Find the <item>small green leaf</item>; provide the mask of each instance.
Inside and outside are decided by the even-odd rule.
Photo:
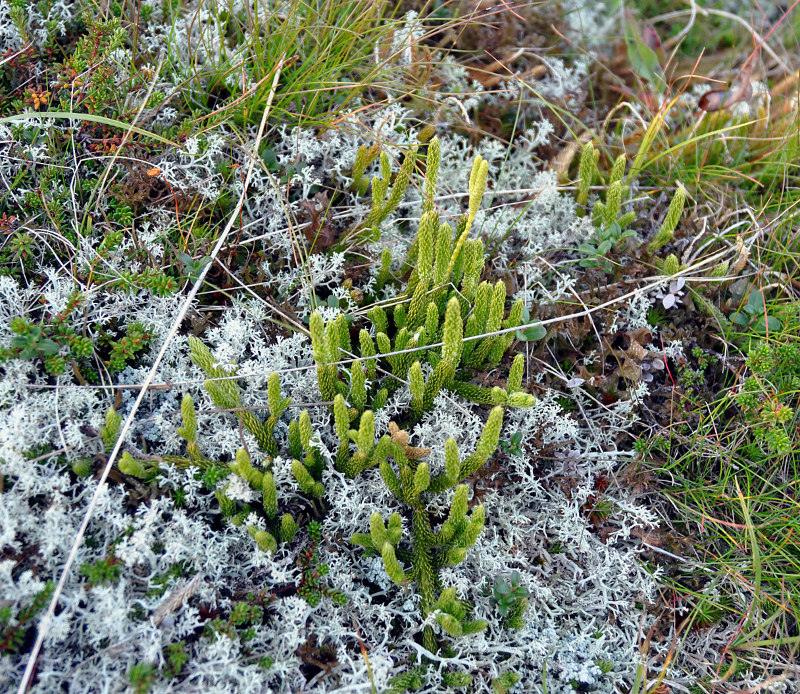
[[[261,154],[261,158],[263,162],[266,166],[269,171],[275,172],[280,170],[280,166],[277,159],[275,152],[271,149],[268,148],[263,150]]]
[[[535,341],[540,340],[546,336],[547,330],[544,326],[536,324],[523,330],[518,330],[516,333],[516,337],[521,341]]]
[[[57,354],[60,348],[58,344],[54,341],[49,339],[44,339],[38,343],[37,348],[40,353],[45,356],[51,356]]]
[[[11,339],[11,347],[15,349],[32,349],[36,344],[36,340],[32,336],[28,335],[17,335]]]
[[[753,330],[760,332],[767,332],[767,329],[772,332],[779,331],[782,326],[781,322],[773,316],[761,316],[753,326]]]
[[[757,313],[763,313],[764,311],[765,302],[763,292],[759,290],[754,290],[748,295],[748,299],[746,308],[748,307],[757,311]]]
[[[749,316],[742,312],[743,313],[738,313],[734,316],[733,321],[736,324],[740,326],[745,327],[749,324],[750,320]]]
[[[637,23],[630,11],[626,10],[624,14],[624,35],[628,58],[632,68],[641,79],[654,85],[659,91],[663,91],[664,85],[661,68],[658,56],[654,50],[648,46],[644,39]]]

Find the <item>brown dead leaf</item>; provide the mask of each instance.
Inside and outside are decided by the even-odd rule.
[[[651,330],[645,327],[627,331],[627,335],[634,341],[641,345],[645,345],[652,342],[652,334]]]
[[[623,360],[622,364],[619,368],[619,372],[622,377],[632,382],[636,383],[640,380],[642,372],[642,368],[630,358],[626,356]]]
[[[646,468],[642,466],[639,462],[635,462],[628,465],[617,473],[617,478],[618,486],[627,490],[636,495],[638,495],[646,492],[655,485],[656,479],[652,472]]]
[[[394,421],[390,421],[389,428],[392,441],[400,445],[409,459],[414,459],[419,460],[428,457],[431,453],[431,449],[423,447],[414,447],[409,445],[410,436],[408,432],[400,429]]]
[[[704,111],[711,112],[729,108],[737,103],[749,100],[752,96],[752,91],[751,76],[754,63],[751,62],[742,69],[739,76],[740,85],[736,89],[730,88],[723,90],[711,90],[702,95],[698,103],[698,107]]]
[[[649,350],[645,349],[639,342],[635,341],[631,341],[630,347],[625,352],[628,357],[636,360],[641,361],[648,357],[650,354]]]
[[[590,372],[584,364],[578,363],[575,368],[577,376],[585,381],[588,385],[596,387],[602,387],[606,379],[603,375]]]
[[[308,214],[310,221],[302,230],[312,252],[322,252],[328,250],[336,240],[336,232],[330,224],[328,217],[330,206],[327,191],[323,191],[316,194],[313,199],[300,202],[299,206]]]

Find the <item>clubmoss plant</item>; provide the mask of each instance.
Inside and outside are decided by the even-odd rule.
[[[612,250],[620,252],[626,239],[635,236],[635,232],[626,228],[636,220],[636,213],[632,210],[620,215],[622,204],[628,196],[629,186],[625,184],[626,154],[621,154],[614,161],[605,190],[605,201],[596,200],[592,209],[592,218],[596,231],[578,249],[587,256],[580,261],[581,267],[600,268],[609,274],[615,270],[606,257]],[[662,248],[672,240],[686,202],[686,188],[679,182],[663,221],[647,248],[651,254]],[[579,163],[577,201],[582,207],[586,205],[591,184],[598,174],[597,167],[598,153],[591,142],[583,146]],[[675,274],[678,270],[669,257],[666,261],[661,261],[665,274]]]
[[[374,415],[371,410],[367,410],[360,416],[359,430],[350,430],[349,425],[356,414],[349,410],[342,395],[338,393],[334,400],[334,428],[339,441],[336,458],[336,468],[341,472],[352,478],[364,470],[381,464],[386,459],[390,445],[390,438],[385,434],[376,444]],[[351,441],[356,444],[356,451],[351,454],[350,446]]]
[[[357,416],[368,404],[374,411],[381,408],[389,394],[407,380],[412,392],[411,416],[414,421],[431,408],[436,395],[444,388],[481,403],[523,407],[531,406],[535,400],[528,394],[485,389],[470,383],[468,369],[481,369],[490,364],[497,365],[515,338],[512,329],[520,325],[525,305],[518,299],[506,315],[506,286],[501,280],[494,284],[479,281],[484,265],[483,242],[467,238],[487,185],[488,162],[476,156],[470,175],[468,210],[459,220],[455,230],[446,222],[440,222],[434,199],[441,155],[437,137],[428,144],[423,190],[424,202],[417,235],[411,245],[404,264],[406,281],[398,280],[400,293],[397,300],[365,306],[371,327],[360,329],[357,346],[351,345],[350,328],[343,313],[326,324],[319,312],[312,313],[308,322],[322,398],[333,403],[340,394]],[[378,201],[373,206],[372,218],[383,218],[390,198],[393,206],[398,183],[406,180],[405,168],[399,172],[391,193],[387,194],[389,170],[383,170],[381,178],[373,179],[373,194]],[[390,282],[391,253],[384,250],[381,259],[381,285]],[[357,357],[345,377],[337,362]],[[433,371],[425,379],[422,361],[427,361]],[[382,167],[389,166],[388,158],[382,157]],[[365,379],[372,381],[368,391]],[[426,347],[442,342],[441,347]]]
[[[587,203],[590,190],[597,172],[597,162],[600,152],[596,150],[591,142],[587,142],[582,146],[579,165],[578,182],[578,192],[576,198],[576,202],[583,208]],[[582,208],[579,214],[583,215],[584,212]]]
[[[605,201],[596,201],[592,210],[592,219],[595,226],[599,228],[607,228],[616,222],[622,231],[635,220],[636,216],[634,212],[630,211],[620,216],[622,202],[627,196],[629,188],[623,181],[626,165],[626,155],[622,154],[615,160],[610,172],[606,190]]]
[[[113,448],[119,435],[122,419],[122,417],[111,407],[106,414],[104,426],[100,430],[100,435],[105,451],[110,452]]]
[[[662,269],[665,274],[671,276],[677,274],[680,270],[680,263],[678,257],[674,254],[670,254],[664,259]]]
[[[160,460],[182,467],[196,467],[207,472],[220,469],[226,472],[212,475],[207,484],[213,488],[222,515],[235,525],[240,525],[253,513],[262,517],[266,529],[257,525],[248,525],[248,532],[261,550],[269,552],[275,551],[280,543],[290,543],[300,528],[291,513],[279,514],[278,494],[272,469],[274,459],[269,451],[277,452],[278,446],[273,434],[278,417],[289,407],[289,399],[281,396],[279,375],[273,372],[268,380],[269,417],[264,424],[254,416],[240,419],[253,432],[259,442],[269,446],[265,468],[253,466],[249,453],[243,448],[237,451],[234,461],[227,465],[209,460],[203,456],[197,441],[198,425],[193,399],[187,393],[181,401],[183,424],[176,431],[186,442],[187,456],[166,456],[153,460],[140,460],[124,450],[117,467],[125,474],[148,480],[156,479]],[[326,491],[320,480],[324,465],[321,453],[312,443],[313,432],[307,411],[303,411],[298,419],[291,422],[289,428],[289,455],[296,456],[291,463],[291,471],[301,493],[305,494],[313,504],[320,502]],[[206,382],[213,385],[208,390],[215,402],[240,402],[240,391],[231,377]],[[231,473],[241,479],[261,501],[259,506],[241,502],[234,498],[230,482],[223,487],[218,486],[221,479]],[[101,437],[107,447],[115,442],[121,419],[117,413],[110,409]],[[212,374],[222,370],[214,364],[209,351],[198,340],[193,352]]]
[[[370,146],[360,145],[357,151],[355,162],[352,171],[352,180],[351,189],[355,191],[360,195],[365,195],[369,186],[369,181],[365,176],[366,169],[378,156],[380,152],[380,148],[377,143]]]
[[[199,460],[202,458],[197,440],[197,418],[193,400],[189,394],[185,394],[181,402],[181,409],[183,425],[177,428],[176,433],[186,441],[187,453],[192,460]]]
[[[652,253],[660,249],[672,240],[676,228],[684,208],[686,197],[686,190],[680,182],[671,201],[664,219],[661,225],[652,240],[649,246],[649,251]]]
[[[455,439],[448,439],[445,448],[445,470],[432,478],[429,464],[419,459],[419,451],[408,446],[408,435],[394,426],[389,452],[398,469],[386,460],[380,464],[381,477],[393,495],[407,507],[411,515],[411,531],[410,548],[403,546],[401,515],[393,513],[387,524],[377,511],[371,517],[369,534],[355,533],[350,541],[381,557],[387,574],[397,585],[416,584],[420,594],[423,619],[435,611],[437,622],[448,635],[456,637],[482,630],[487,626],[487,621],[470,619],[468,606],[456,596],[456,588],[442,588],[439,572],[443,567],[459,564],[476,541],[485,523],[485,509],[481,503],[468,514],[468,486],[462,482],[482,467],[497,447],[503,419],[503,408],[498,406],[490,414],[474,453],[461,461]],[[433,529],[425,495],[444,492],[449,489],[455,490],[447,518],[437,530]],[[423,645],[434,654],[438,648],[432,627],[426,626],[423,632]],[[401,560],[410,566],[404,569]]]
[[[273,457],[278,454],[278,444],[273,435],[275,426],[279,418],[290,404],[290,399],[281,397],[279,374],[272,373],[268,381],[268,394],[269,416],[266,422],[262,422],[254,413],[243,407],[240,388],[232,377],[236,373],[229,371],[217,364],[207,347],[197,338],[189,337],[191,359],[210,378],[205,383],[205,388],[218,407],[234,410],[245,428],[253,435],[262,451]]]
[[[380,155],[380,175],[373,178],[372,183],[372,208],[365,222],[365,226],[370,232],[370,238],[376,241],[380,239],[380,225],[390,214],[396,210],[403,198],[417,158],[417,145],[413,145],[405,157],[400,169],[393,183],[391,183],[391,164],[388,156],[384,151]]]

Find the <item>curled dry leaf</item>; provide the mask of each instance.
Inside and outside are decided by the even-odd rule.
[[[704,111],[711,112],[729,108],[737,103],[743,102],[749,100],[752,96],[752,87],[750,79],[752,71],[752,62],[742,69],[739,76],[740,85],[737,89],[717,90],[711,90],[702,95],[698,103],[698,107]]]
[[[633,360],[626,356],[623,360],[622,364],[619,368],[620,375],[624,378],[635,383],[641,379],[642,373],[642,368]]]
[[[407,431],[400,429],[394,421],[390,421],[389,426],[390,434],[393,441],[402,447],[407,457],[411,459],[420,460],[428,457],[431,453],[431,449],[424,447],[415,447],[409,445],[410,435]]]
[[[627,351],[628,356],[636,359],[643,360],[649,356],[649,351],[644,348],[640,343],[636,341],[632,341],[630,346]]]

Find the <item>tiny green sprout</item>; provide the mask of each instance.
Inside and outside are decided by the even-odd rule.
[[[613,251],[621,251],[627,238],[635,236],[635,232],[631,230],[624,230],[620,220],[615,220],[596,228],[595,233],[577,248],[586,256],[579,261],[580,267],[601,269],[605,272],[610,274],[614,270],[614,266],[606,257]]]
[[[384,694],[400,694],[404,692],[419,690],[423,685],[422,675],[426,672],[423,667],[417,667],[392,677],[389,682],[389,687]]]
[[[687,619],[691,622],[696,629],[701,630],[709,628],[722,619],[725,615],[728,604],[726,599],[719,599],[715,600],[706,595],[698,595],[694,608]]]
[[[210,256],[204,256],[198,259],[194,259],[189,254],[183,253],[178,253],[178,257],[180,261],[184,266],[183,276],[191,282],[196,282],[202,272],[204,267],[210,263],[212,259]]]
[[[119,434],[122,417],[112,407],[106,413],[104,426],[100,430],[100,436],[106,452],[111,452],[117,440]]]
[[[528,597],[529,593],[520,583],[521,577],[518,571],[514,571],[511,575],[509,582],[506,582],[502,577],[498,577],[492,589],[492,601],[500,615],[505,617],[518,601]]]
[[[113,552],[104,558],[91,562],[82,565],[79,572],[88,579],[88,586],[112,584],[118,581],[120,573],[120,565],[118,561],[114,556]]]
[[[123,451],[122,455],[117,464],[118,469],[124,474],[143,479],[148,476],[148,471],[143,462],[132,457],[127,451]]]
[[[90,476],[92,473],[92,460],[88,458],[80,458],[74,461],[71,465],[72,472],[77,476],[83,478]]]
[[[179,641],[171,644],[166,647],[166,659],[167,663],[164,672],[165,677],[170,679],[178,676],[189,657],[185,650],[185,641]]]
[[[449,688],[455,689],[467,687],[472,684],[474,678],[471,674],[460,672],[442,672],[442,683]]]
[[[260,529],[256,526],[252,525],[248,527],[248,531],[255,541],[261,551],[274,553],[277,549],[277,542],[273,535],[266,531]]]
[[[610,660],[603,659],[599,659],[594,661],[594,663],[600,670],[602,674],[607,674],[613,671],[614,667],[614,662]]]
[[[522,432],[517,430],[511,437],[509,441],[501,441],[499,444],[500,448],[509,455],[520,455],[523,451],[521,447],[522,437]]]
[[[515,334],[516,339],[525,342],[533,342],[543,339],[547,333],[546,327],[538,323],[531,324],[531,318],[529,310],[526,305],[522,311],[521,321],[522,325],[527,327],[517,330]]]
[[[504,672],[499,676],[491,681],[495,694],[505,694],[520,680],[521,676],[517,673],[509,670]]]
[[[137,663],[132,665],[128,672],[128,679],[134,691],[138,694],[147,694],[150,690],[155,681],[157,670],[153,664],[147,663]]]
[[[679,260],[675,254],[669,254],[664,260],[662,268],[664,274],[671,276],[679,272],[681,268]]]

